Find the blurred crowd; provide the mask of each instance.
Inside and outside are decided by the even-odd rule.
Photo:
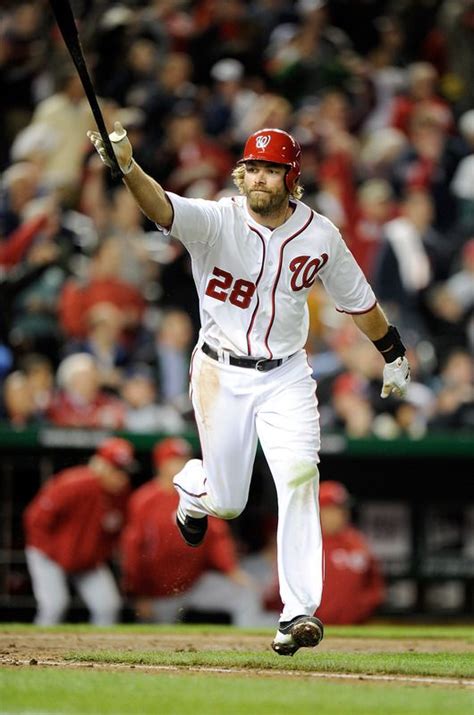
[[[303,147],[302,180],[306,202],[335,222],[374,288],[389,318],[398,326],[409,351],[413,382],[405,400],[379,400],[382,359],[347,316],[337,313],[318,284],[310,295],[311,326],[307,349],[317,381],[323,429],[338,429],[354,437],[422,437],[428,429],[465,431],[474,428],[473,373],[474,315],[474,0],[224,0],[126,0],[122,2],[73,0],[72,4],[87,62],[109,128],[118,119],[127,129],[138,163],[168,189],[189,197],[216,198],[234,192],[229,174],[249,133],[268,125],[291,131]],[[121,182],[113,180],[85,136],[94,123],[78,77],[45,0],[5,1],[0,6],[0,173],[0,356],[1,418],[17,428],[37,424],[177,433],[194,427],[187,392],[189,360],[199,327],[199,314],[188,256],[177,242],[162,237],[142,215]]]

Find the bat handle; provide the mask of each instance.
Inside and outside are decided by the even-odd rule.
[[[124,175],[120,168],[117,169],[114,165],[111,169],[111,175],[114,180],[123,178]]]

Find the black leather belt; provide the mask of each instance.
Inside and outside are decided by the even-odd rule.
[[[226,359],[220,357],[217,351],[210,347],[207,343],[203,343],[202,347],[202,351],[211,358],[217,361],[235,366],[254,369],[265,372],[280,366],[284,362],[289,358],[273,359],[257,359],[233,356],[229,354]]]

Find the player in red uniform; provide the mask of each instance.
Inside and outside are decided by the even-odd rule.
[[[329,480],[321,482],[319,498],[325,560],[325,575],[322,598],[317,614],[328,624],[351,624],[365,622],[384,600],[384,580],[378,563],[364,535],[350,523],[350,496],[346,488],[339,482]]]
[[[365,537],[350,521],[350,494],[341,482],[329,480],[320,482],[319,498],[325,570],[321,604],[317,612],[326,624],[352,624],[361,623],[369,619],[383,601],[385,593],[385,582],[378,563]],[[281,607],[276,573],[265,593],[265,603],[268,610],[278,611]]]
[[[105,439],[87,464],[66,469],[49,479],[28,506],[24,514],[24,523],[27,563],[38,608],[35,623],[39,625],[53,625],[62,621],[70,599],[68,582],[71,581],[89,609],[92,622],[97,625],[108,625],[116,622],[121,605],[121,598],[111,571],[106,563],[115,549],[124,519],[129,490],[128,471],[134,466],[132,445],[126,440],[114,437]]]
[[[136,599],[137,613],[141,619],[162,622],[178,622],[185,608],[206,612],[221,611],[229,613],[233,624],[244,626],[255,625],[260,609],[260,602],[255,590],[247,588],[250,584],[249,578],[238,566],[236,548],[228,524],[215,518],[210,518],[208,536],[202,548],[190,550],[183,541],[176,528],[176,514],[179,498],[173,485],[173,478],[191,457],[191,446],[185,439],[170,437],[157,444],[152,452],[156,474],[154,478],[136,490],[130,499],[127,522],[121,539],[122,565],[125,590]]]

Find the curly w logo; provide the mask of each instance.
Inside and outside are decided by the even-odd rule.
[[[294,258],[289,265],[290,270],[293,274],[291,280],[290,285],[293,291],[301,291],[299,290],[310,288],[314,282],[318,272],[328,261],[328,253],[323,253],[321,257],[310,260],[310,256],[305,255]]]
[[[265,149],[269,144],[271,140],[271,136],[269,135],[261,135],[256,138],[256,147],[259,149]]]

